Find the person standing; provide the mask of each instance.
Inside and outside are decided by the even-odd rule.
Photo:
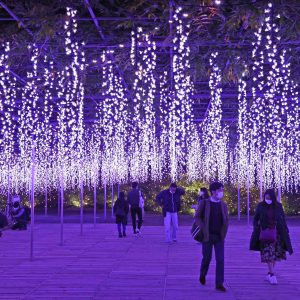
[[[201,187],[199,191],[199,196],[197,200],[197,207],[199,207],[201,201],[208,199],[209,199],[210,196],[209,195],[208,189],[204,187]]]
[[[142,207],[140,203],[141,197],[143,197],[142,193],[141,192],[138,188],[138,183],[133,181],[132,186],[132,190],[128,192],[127,199],[128,203],[130,206],[130,211],[131,213],[133,230],[134,234],[139,234],[140,232],[143,221],[143,216]],[[136,217],[138,217],[138,224],[136,224]]]
[[[212,250],[214,247],[216,262],[216,275],[215,279],[216,289],[223,292],[227,292],[223,284],[224,282],[224,244],[227,233],[229,220],[227,204],[222,200],[224,193],[224,188],[222,183],[218,182],[211,183],[209,189],[212,196],[208,199],[201,201],[199,206],[195,215],[195,223],[201,227],[203,232],[202,249],[202,259],[200,271],[200,276],[199,280],[202,285],[206,285],[206,277],[212,257]]]
[[[167,243],[175,242],[177,241],[178,219],[178,213],[181,209],[181,196],[185,194],[185,190],[181,187],[177,187],[176,183],[171,183],[169,189],[164,190],[159,193],[156,197],[156,202],[162,207],[162,211],[164,219],[165,234]]]
[[[255,213],[253,224],[253,232],[250,241],[250,250],[256,251],[260,251],[262,263],[266,263],[268,267],[268,273],[265,279],[272,284],[278,284],[274,271],[276,261],[286,260],[286,250],[291,255],[293,251],[290,239],[288,227],[286,223],[284,211],[282,205],[277,201],[275,191],[272,189],[267,189],[265,192],[263,201],[258,204]]]
[[[125,194],[124,192],[120,192],[119,196],[114,205],[113,210],[114,214],[116,217],[116,222],[118,229],[120,239],[122,237],[126,237],[126,233],[127,217],[129,210],[129,206],[126,200],[125,199]]]

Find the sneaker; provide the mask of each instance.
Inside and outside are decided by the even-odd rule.
[[[265,280],[265,281],[270,282],[270,275],[271,277],[270,272],[266,275]]]
[[[217,284],[216,286],[216,290],[223,292],[226,292],[226,288],[222,285],[224,284]]]
[[[202,285],[205,285],[206,284],[206,280],[205,276],[200,276],[199,281]]]
[[[120,232],[119,237],[120,238],[122,238],[122,234]]]
[[[173,239],[173,242],[177,242],[177,239]]]
[[[274,275],[270,275],[270,280],[269,280],[271,285],[277,285],[278,284],[276,276],[273,274]]]
[[[123,237],[126,237],[126,233],[124,231],[123,233]]]

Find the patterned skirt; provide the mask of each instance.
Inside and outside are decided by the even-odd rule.
[[[281,240],[279,235],[277,235],[277,239],[276,242],[272,243],[265,242],[261,242],[260,247],[261,245],[261,251],[260,249],[261,257],[261,262],[264,263],[271,263],[277,261],[286,260],[286,252],[284,249],[283,244]]]

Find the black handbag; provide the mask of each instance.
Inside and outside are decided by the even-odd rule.
[[[202,242],[203,240],[203,232],[201,226],[198,225],[194,222],[192,226],[191,233],[192,236],[194,240],[196,240],[198,242]]]
[[[192,226],[191,233],[192,236],[194,240],[196,240],[198,242],[202,242],[204,237],[203,231],[201,226],[197,225],[195,221],[194,221]],[[203,209],[201,216],[201,219],[204,220],[204,214],[206,206],[205,202],[204,204]]]

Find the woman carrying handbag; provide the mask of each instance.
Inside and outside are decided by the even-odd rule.
[[[261,262],[268,264],[268,273],[265,279],[272,284],[277,284],[277,279],[274,273],[274,270],[276,261],[286,260],[286,250],[291,255],[293,252],[289,235],[289,231],[285,220],[285,216],[282,205],[277,201],[275,191],[272,189],[267,189],[265,192],[263,201],[258,204],[255,214],[253,224],[253,231],[250,242],[250,250],[260,251],[261,257]]]

